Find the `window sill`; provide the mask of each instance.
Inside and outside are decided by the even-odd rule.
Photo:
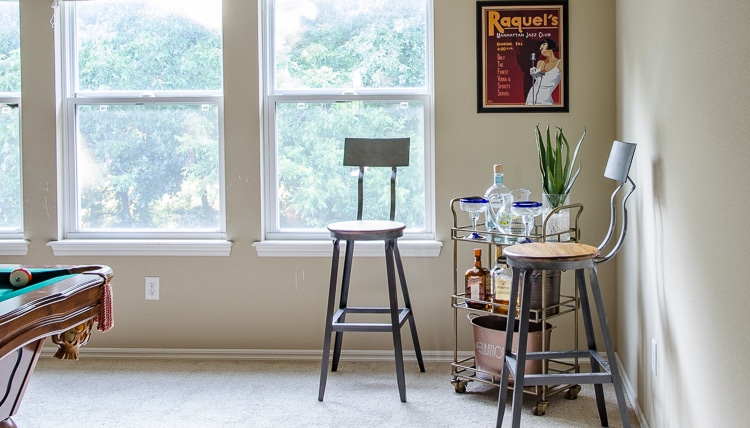
[[[333,246],[332,241],[323,240],[296,241],[292,240],[269,240],[253,243],[259,257],[331,257]],[[405,240],[399,239],[398,246],[402,257],[439,257],[443,242],[430,240]],[[384,245],[382,241],[372,241],[370,242],[357,242],[354,253],[355,257],[384,257]],[[341,252],[345,249],[345,241],[340,247]]]
[[[174,240],[154,239],[110,240],[101,239],[91,240],[74,240],[51,241],[47,245],[51,247],[55,256],[90,256],[94,255],[115,256],[229,256],[233,242],[224,240]]]
[[[28,253],[29,241],[22,239],[2,239],[0,242],[0,255],[5,256],[11,256],[15,255],[26,256]]]

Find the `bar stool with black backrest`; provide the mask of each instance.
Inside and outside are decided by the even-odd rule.
[[[345,142],[343,165],[359,167],[357,220],[333,223],[328,225],[333,241],[333,252],[319,390],[319,401],[323,401],[326,383],[332,333],[336,332],[331,370],[336,372],[340,357],[344,331],[367,332],[391,332],[393,337],[398,387],[401,401],[406,402],[402,343],[400,329],[408,320],[420,372],[425,371],[402,263],[396,240],[403,235],[404,223],[395,221],[397,168],[409,166],[409,138],[375,139],[347,138]],[[384,241],[389,301],[389,307],[348,307],[347,302],[355,241]],[[366,167],[390,167],[392,171],[390,181],[390,220],[363,220],[363,181]],[[346,246],[339,307],[334,313],[339,257],[339,245],[341,240],[346,241]],[[390,323],[345,322],[348,314],[390,314]],[[405,307],[399,309],[394,266],[395,261]]]
[[[506,335],[504,368],[502,372],[496,425],[501,428],[505,410],[510,375],[514,377],[512,408],[512,427],[519,427],[524,387],[541,385],[594,384],[597,405],[602,426],[608,426],[602,383],[613,383],[623,427],[631,427],[622,383],[617,364],[597,275],[597,265],[613,258],[622,245],[627,228],[627,211],[625,205],[629,196],[635,189],[635,185],[628,175],[636,144],[614,141],[604,175],[620,183],[612,193],[610,204],[610,226],[604,241],[597,247],[576,243],[555,243],[551,242],[520,244],[506,247],[503,252],[513,273],[506,331],[513,331],[516,312],[516,298],[519,292],[519,279],[523,280],[523,290],[531,290],[533,270],[575,270],[575,282],[579,292],[582,314],[588,350],[527,352],[527,338],[529,323],[531,293],[521,292],[518,344],[516,354],[511,349],[513,334]],[[561,373],[525,374],[526,359],[565,359],[589,357],[592,372],[586,373]],[[586,282],[585,269],[589,272],[590,287],[603,337],[607,359],[603,358],[597,349]],[[630,190],[619,200],[620,216],[619,237],[605,257],[600,255],[612,240],[617,224],[617,196],[626,183],[630,183]]]

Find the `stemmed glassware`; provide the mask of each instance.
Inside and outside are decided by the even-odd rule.
[[[511,210],[513,214],[521,217],[524,225],[524,234],[527,236],[533,232],[535,222],[534,218],[542,213],[542,203],[538,201],[519,201],[517,202],[513,202]]]
[[[486,213],[489,204],[487,199],[482,198],[460,198],[460,209],[468,214],[472,224],[472,233],[464,237],[466,238],[475,239],[485,239],[485,236],[476,232],[477,221],[481,213]]]

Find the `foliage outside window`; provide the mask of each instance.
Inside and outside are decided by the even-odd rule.
[[[21,179],[20,114],[21,73],[20,68],[20,47],[19,2],[15,1],[0,1],[0,238],[22,238],[23,222]]]
[[[223,193],[221,124],[223,115],[221,0],[100,0],[96,1],[63,1],[60,23],[64,55],[63,72],[65,79],[65,162],[69,176],[65,196],[65,237],[222,237],[225,230]]]
[[[356,217],[356,172],[342,166],[344,139],[348,137],[378,138],[387,137],[411,137],[410,166],[399,169],[396,219],[407,224],[407,235],[430,236],[432,224],[428,200],[431,193],[431,131],[430,0],[341,1],[335,0],[265,0],[266,20],[264,24],[265,106],[266,238],[327,238],[326,224]],[[388,171],[373,171],[366,173],[366,190],[383,189],[365,195],[365,218],[387,218],[389,206]]]

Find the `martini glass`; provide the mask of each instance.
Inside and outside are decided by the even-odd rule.
[[[511,211],[516,215],[521,217],[523,222],[526,236],[528,236],[533,232],[534,226],[534,218],[542,213],[542,203],[538,201],[519,201],[512,203]]]
[[[472,224],[472,233],[464,237],[466,238],[475,239],[485,239],[485,236],[481,235],[476,232],[476,226],[479,215],[486,212],[489,204],[487,199],[481,198],[460,198],[460,209],[468,214]]]

